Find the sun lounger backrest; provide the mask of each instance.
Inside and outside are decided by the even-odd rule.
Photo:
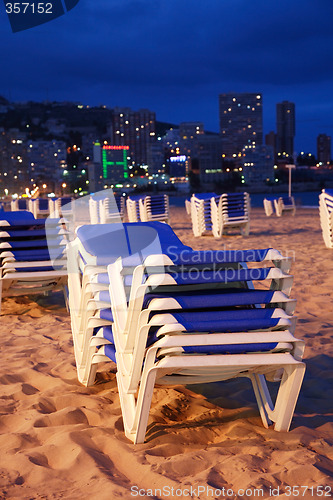
[[[27,210],[27,200],[25,199],[19,199],[18,202],[18,209],[21,210]]]
[[[21,211],[7,212],[2,212],[0,216],[0,225],[7,225],[7,226],[12,224],[15,225],[21,223],[25,223],[34,221],[35,219],[34,215],[29,211],[19,210]]]

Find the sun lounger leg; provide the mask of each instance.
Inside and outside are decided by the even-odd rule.
[[[67,312],[69,313],[70,312],[69,308],[68,295],[68,287],[66,286],[64,286],[63,289],[64,298]]]
[[[147,375],[142,378],[137,402],[136,411],[136,415],[135,419],[134,424],[136,428],[135,439],[134,443],[143,443],[145,439],[146,431],[154,388],[155,384],[156,376],[156,369],[152,369],[148,371]]]
[[[289,429],[304,375],[305,369],[304,363],[298,363],[300,364],[284,367],[284,372],[281,381],[280,386],[276,400],[275,407],[273,406],[264,376],[255,374],[251,376],[251,379],[258,404],[259,410],[262,418],[263,424],[266,428],[273,422],[275,422],[274,430],[279,431],[288,431]]]
[[[125,391],[123,387],[121,374],[117,373],[118,388],[120,399],[125,433],[128,438],[135,443],[144,443],[153,392],[156,378],[156,369],[150,369],[147,374],[143,375],[140,386],[137,402],[134,395]]]
[[[273,406],[267,386],[265,378],[263,375],[253,374],[250,376],[253,387],[257,402],[262,421],[265,428],[268,428],[272,423],[268,416],[269,411],[272,411]]]
[[[296,365],[286,367],[282,378],[281,383],[277,397],[275,407],[274,414],[271,419],[275,421],[274,429],[277,431],[288,431],[290,426],[295,407],[302,383],[305,371],[305,363],[300,363]]]
[[[87,385],[85,386],[89,387],[93,385],[95,381],[98,363],[100,361],[98,361],[94,359],[92,363],[90,364],[88,373],[86,373],[86,383],[83,385]]]
[[[97,353],[89,356],[84,366],[77,366],[78,379],[84,386],[88,387],[92,386],[95,382],[98,364],[106,360],[105,355],[101,355]]]

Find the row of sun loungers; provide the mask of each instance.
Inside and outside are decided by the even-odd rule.
[[[169,197],[166,195],[132,195],[127,198],[126,204],[128,219],[131,222],[143,221],[144,222],[152,220],[169,222]],[[71,198],[66,197],[56,198],[19,199],[11,201],[11,211],[18,211],[22,210],[29,211],[33,214],[35,218],[50,216],[56,218],[70,216],[72,212]],[[107,196],[103,191],[95,195],[89,196],[89,204],[90,222],[94,224],[103,223],[109,223],[124,220],[125,214],[125,201],[124,197],[112,194]]]
[[[219,238],[230,230],[239,229],[242,235],[249,235],[250,227],[250,198],[248,193],[237,193],[217,195],[214,193],[205,193],[201,194],[193,194],[190,199],[185,204],[187,213],[191,215],[192,226],[193,232],[196,237],[211,233],[215,238]]]
[[[117,370],[117,382],[126,436],[137,444],[145,440],[152,395],[156,384],[180,384],[209,383],[239,377],[250,378],[264,426],[274,423],[276,431],[288,431],[305,370],[302,360],[304,344],[294,336],[295,324],[295,300],[290,297],[293,278],[289,273],[291,261],[273,249],[236,251],[196,251],[182,243],[168,224],[158,221],[122,223],[120,213],[116,218],[110,215],[115,207],[109,205],[110,223],[102,223],[105,200],[98,200],[98,223],[78,226],[74,236],[69,236],[65,218],[36,219],[31,212],[2,212],[0,219],[0,246],[1,290],[3,296],[40,293],[63,288],[67,299],[66,287],[68,278],[68,300],[78,378],[81,383],[88,386],[94,383],[101,363],[108,363]],[[213,225],[216,218],[215,209],[226,210],[229,218],[243,217],[246,210],[245,198],[227,195],[223,197],[210,197],[210,219]],[[265,379],[280,382],[278,394],[273,405]]]
[[[147,195],[130,195],[126,201],[127,217],[129,222],[163,221],[169,222],[169,197],[166,195],[157,195],[153,196]],[[100,223],[119,222],[124,220],[125,214],[125,199],[121,196],[117,196],[103,197],[103,192],[101,192],[96,200],[93,195],[90,197],[89,202],[90,215],[91,223]]]
[[[198,252],[186,246],[180,241],[169,226],[160,222],[134,223],[83,226],[78,228],[74,242],[69,247],[68,255],[69,277],[69,301],[76,363],[79,381],[86,385],[93,385],[100,362],[108,362],[117,369],[117,382],[126,436],[136,443],[144,442],[153,391],[155,384],[182,384],[207,383],[238,377],[245,377],[251,380],[264,426],[274,422],[276,430],[288,430],[300,388],[305,368],[302,362],[303,343],[294,337],[295,319],[293,315],[295,302],[290,296],[292,278],[289,274],[290,261],[274,249],[242,251]],[[275,406],[271,400],[265,380],[266,375],[270,380],[281,380]]]
[[[70,197],[62,197],[58,198],[40,198],[32,199],[24,198],[13,200],[11,203],[11,211],[29,211],[33,214],[36,219],[38,218],[51,216],[55,218],[64,217],[66,216],[68,211],[70,210],[72,198]]]

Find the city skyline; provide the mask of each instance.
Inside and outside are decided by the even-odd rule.
[[[189,121],[203,121],[206,130],[219,132],[218,96],[222,93],[235,92],[257,92],[263,95],[263,134],[276,130],[276,104],[285,100],[295,103],[296,113],[295,150],[316,152],[316,139],[319,134],[333,135],[333,70],[329,62],[333,46],[332,3],[327,0],[315,2],[297,0],[291,5],[285,0],[274,6],[259,0],[250,3],[243,0],[231,1],[189,2],[185,0],[164,2],[149,0],[100,1],[93,4],[87,0],[80,0],[75,9],[58,19],[27,31],[13,34],[3,8],[0,12],[1,45],[6,48],[1,57],[0,94],[12,101],[42,100],[59,101],[78,101],[88,105],[127,106],[134,109],[147,108],[156,112],[156,120],[174,123]]]

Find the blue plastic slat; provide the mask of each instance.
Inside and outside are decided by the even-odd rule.
[[[192,354],[213,354],[243,354],[253,352],[264,352],[273,350],[277,345],[276,343],[268,343],[252,344],[247,344],[236,345],[232,344],[230,345],[196,346],[189,346],[183,347],[185,353]]]
[[[189,309],[225,307],[231,307],[249,305],[270,304],[275,291],[248,290],[238,289],[226,291],[222,290],[217,293],[216,291],[205,290],[204,293],[201,291],[183,294],[180,292],[173,292],[171,297],[170,294],[162,294],[153,293],[145,295],[144,307],[148,307],[149,303],[155,298],[168,298],[170,297],[176,300],[183,309]]]

